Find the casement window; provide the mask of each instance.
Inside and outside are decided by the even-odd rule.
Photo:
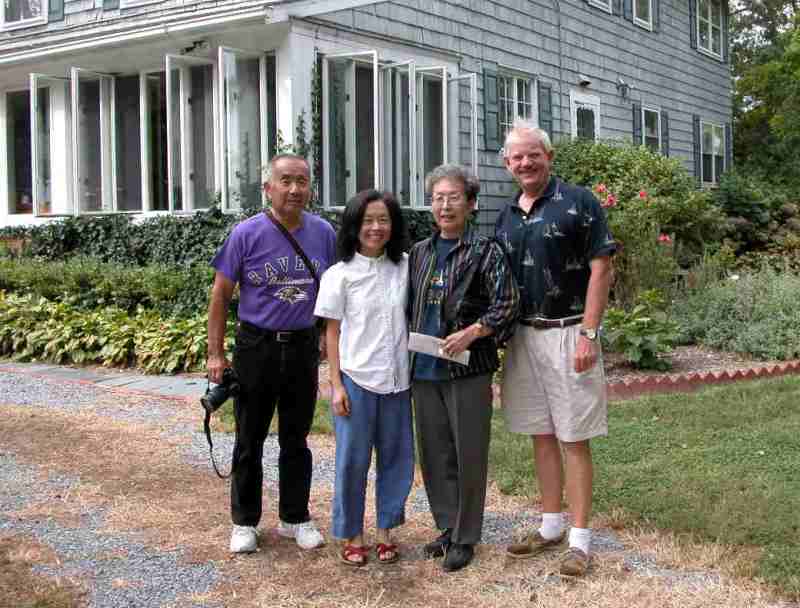
[[[0,29],[11,29],[17,27],[24,27],[47,22],[48,8],[48,0],[2,0],[2,6],[0,12]]]
[[[711,123],[701,122],[701,135],[700,144],[701,166],[702,183],[707,184],[718,184],[721,174],[726,170],[725,155],[726,144],[725,137],[725,131],[723,126]]]
[[[423,207],[427,204],[424,188],[425,174],[440,164],[453,161],[471,164],[477,170],[476,110],[477,90],[473,75],[451,75],[444,66],[420,66],[413,60],[394,62],[382,60],[376,50],[328,55],[323,57],[323,199],[326,207],[342,206],[357,192],[368,187],[392,190],[406,206]],[[451,125],[458,126],[454,120],[463,96],[463,80],[472,78],[472,83],[467,92],[470,110],[469,145],[461,147],[460,137],[451,139]]]
[[[76,67],[70,69],[68,78],[33,73],[26,99],[30,100],[28,141],[14,139],[9,148],[15,159],[30,145],[30,185],[26,185],[15,172],[8,194],[20,198],[26,187],[37,216],[154,211],[191,212],[219,203],[224,211],[262,205],[261,172],[275,139],[274,60],[263,54],[221,47],[216,60],[187,56],[165,55],[165,70],[126,75],[103,74]],[[15,129],[23,120],[23,97],[11,96],[4,115],[11,113]]]
[[[535,98],[536,82],[533,78],[505,73],[498,73],[497,79],[498,95],[498,106],[499,112],[498,116],[500,137],[504,140],[507,133],[512,127],[515,120],[520,119],[531,121],[538,124]]]
[[[633,18],[634,23],[646,29],[653,30],[653,0],[632,0]]]
[[[5,139],[0,144],[6,145],[3,156],[6,160],[5,193],[7,200],[6,210],[10,214],[29,214],[33,212],[31,159],[32,155],[30,122],[31,118],[30,97],[29,91],[15,91],[6,93],[0,100],[0,120],[5,126]]]
[[[585,139],[593,141],[597,140],[600,135],[600,100],[598,96],[585,93],[573,90],[570,94],[571,134],[573,138]]]

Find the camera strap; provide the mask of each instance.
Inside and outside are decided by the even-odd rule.
[[[310,274],[311,274],[318,291],[320,286],[320,281],[315,268],[306,254],[298,242],[285,226],[272,214],[271,210],[267,209],[264,213],[273,223],[283,235],[303,261]]]
[[[215,472],[220,479],[225,479],[231,476],[232,471],[225,475],[222,474],[216,464],[213,452],[213,443],[211,438],[210,421],[212,413],[205,409],[204,428],[205,433],[209,447],[211,462]],[[210,386],[210,381],[207,382],[207,391]]]

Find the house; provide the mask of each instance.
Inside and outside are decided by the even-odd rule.
[[[357,190],[377,185],[395,191],[406,206],[425,208],[424,174],[444,161],[471,165],[481,178],[480,222],[491,225],[501,203],[513,190],[499,154],[504,134],[517,116],[534,120],[555,138],[575,137],[631,140],[683,160],[702,184],[714,184],[731,161],[731,83],[728,59],[728,6],[718,0],[399,0],[5,0],[0,13],[0,159],[0,226],[36,223],[74,214],[133,213],[186,213],[218,203],[230,211],[260,201],[261,169],[281,143],[304,143],[311,148],[325,206],[340,206]]]

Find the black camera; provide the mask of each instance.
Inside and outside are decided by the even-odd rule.
[[[238,396],[240,389],[240,385],[237,376],[232,368],[226,368],[223,372],[222,382],[213,387],[207,389],[205,395],[200,398],[200,401],[205,410],[210,414],[220,408],[229,398]]]

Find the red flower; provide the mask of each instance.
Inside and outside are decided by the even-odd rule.
[[[595,189],[597,193],[602,194],[607,192],[607,188],[604,183],[600,183],[595,186]]]
[[[646,199],[647,197],[647,192],[644,190],[640,190],[638,194],[639,198],[642,199]]]
[[[604,203],[602,203],[602,207],[607,208],[614,207],[617,203],[617,199],[614,195],[609,193],[606,198]]]
[[[668,244],[672,243],[672,240],[670,236],[666,234],[662,233],[663,234],[660,234],[658,238],[658,242],[666,244]]]

